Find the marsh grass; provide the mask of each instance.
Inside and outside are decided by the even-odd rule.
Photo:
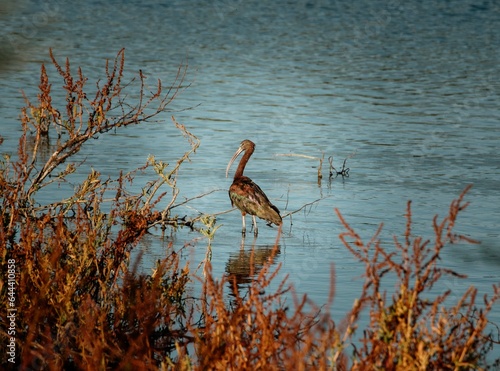
[[[343,340],[352,339],[357,329],[357,322],[364,309],[369,310],[369,327],[363,330],[360,347],[354,350],[353,368],[362,370],[372,367],[376,369],[454,370],[463,369],[478,369],[486,366],[486,355],[494,343],[498,343],[498,334],[485,335],[489,323],[487,317],[500,297],[500,287],[493,284],[491,296],[484,295],[481,301],[477,299],[478,293],[476,288],[470,287],[456,303],[450,303],[449,297],[451,293],[449,289],[437,296],[431,291],[446,275],[464,279],[466,276],[440,265],[441,252],[459,242],[477,243],[468,237],[454,232],[458,216],[470,204],[464,201],[470,185],[451,204],[447,215],[440,221],[436,215],[433,219],[434,240],[426,240],[411,233],[412,220],[411,201],[407,204],[406,227],[402,240],[394,237],[394,250],[382,247],[379,237],[382,226],[366,244],[336,209],[337,214],[346,230],[340,237],[345,246],[365,267],[365,281],[362,292],[347,319]],[[390,274],[395,275],[400,287],[393,293],[382,289],[384,279]]]
[[[104,80],[96,83],[96,94],[90,99],[85,90],[87,79],[80,68],[74,76],[68,59],[62,66],[50,52],[53,64],[62,80],[66,98],[66,107],[53,107],[47,69],[42,65],[37,104],[27,99],[21,117],[23,133],[19,141],[17,160],[6,156],[2,163],[0,182],[2,197],[0,243],[3,269],[7,261],[15,261],[16,272],[15,305],[17,312],[15,338],[17,350],[15,360],[21,368],[61,369],[148,368],[162,361],[185,337],[185,321],[188,317],[184,303],[184,291],[189,278],[189,269],[180,266],[178,257],[171,246],[150,275],[137,274],[137,264],[130,263],[130,253],[152,226],[179,226],[179,221],[169,214],[178,194],[176,180],[180,166],[198,147],[199,141],[172,117],[174,124],[188,140],[191,149],[172,166],[152,158],[141,168],[113,179],[103,178],[95,169],[75,187],[73,195],[60,201],[41,204],[36,197],[41,190],[57,183],[67,182],[80,165],[71,160],[88,141],[113,130],[146,122],[166,110],[168,105],[182,89],[186,66],[181,66],[172,86],[164,90],[159,80],[154,90],[147,89],[143,72],[138,75],[140,93],[137,102],[128,102],[123,81],[124,69],[124,50],[120,50],[113,63],[106,62]],[[126,188],[137,171],[152,171],[152,181],[144,186],[139,194],[131,194]],[[50,156],[40,156],[50,134],[58,138]],[[2,279],[2,308],[7,308],[6,284]],[[1,344],[7,344],[7,332],[2,320]],[[155,209],[159,202],[170,196],[163,209]],[[7,355],[2,352],[2,365],[9,366]]]
[[[139,171],[150,171],[152,180],[137,194],[130,193],[125,185],[134,181],[135,171],[120,175],[118,179],[104,179],[95,169],[76,187],[73,195],[65,200],[44,204],[37,203],[38,191],[54,183],[67,181],[80,165],[70,161],[86,142],[110,131],[146,122],[165,110],[181,89],[186,66],[180,68],[172,86],[164,91],[159,81],[155,90],[145,89],[145,75],[139,71],[139,100],[127,102],[123,81],[124,53],[122,49],[113,63],[105,65],[105,79],[97,84],[97,92],[91,100],[83,90],[87,81],[81,69],[73,76],[68,60],[63,67],[51,54],[52,61],[64,83],[67,99],[66,107],[56,109],[51,102],[51,87],[44,65],[41,70],[40,93],[36,105],[28,100],[21,116],[22,131],[16,159],[4,158],[0,172],[1,202],[0,254],[3,278],[8,261],[15,261],[16,277],[15,366],[22,369],[64,369],[301,370],[349,369],[362,370],[459,370],[487,368],[486,358],[493,344],[498,343],[498,334],[488,332],[488,316],[500,296],[499,286],[493,286],[491,295],[480,298],[476,288],[470,287],[456,303],[451,302],[450,290],[436,296],[432,291],[445,276],[464,278],[461,274],[440,266],[441,252],[459,241],[476,242],[453,231],[458,217],[469,205],[464,201],[468,188],[454,201],[444,219],[433,218],[434,240],[412,235],[411,203],[406,208],[406,229],[390,250],[379,241],[381,226],[370,241],[364,242],[337,209],[337,215],[345,229],[339,239],[365,268],[365,281],[358,299],[344,319],[332,319],[329,313],[335,296],[335,273],[333,265],[328,303],[320,309],[305,296],[298,296],[286,278],[276,285],[279,266],[272,266],[280,247],[278,237],[274,248],[262,258],[251,253],[249,267],[254,278],[243,293],[239,291],[235,277],[214,278],[209,257],[204,261],[203,274],[193,274],[188,265],[181,266],[177,246],[170,245],[148,275],[138,273],[141,253],[131,262],[131,253],[149,230],[159,227],[173,229],[201,222],[200,234],[208,239],[207,256],[218,227],[215,217],[208,215],[179,219],[170,211],[190,199],[176,203],[178,191],[176,180],[182,165],[200,145],[199,140],[172,117],[173,121],[191,146],[173,167],[151,156]],[[8,297],[6,279],[0,281],[2,316],[0,343],[4,346],[10,339],[5,319]],[[188,298],[188,283],[197,279],[201,282],[201,298]],[[57,135],[57,145],[40,159],[46,136]],[[394,293],[385,289],[384,282],[391,274],[400,283]],[[0,362],[3,368],[12,366],[8,354],[2,351]],[[363,315],[369,318],[367,328],[358,328]],[[228,302],[226,290],[231,287],[232,298]]]

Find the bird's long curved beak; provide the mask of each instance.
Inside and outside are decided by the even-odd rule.
[[[228,173],[230,168],[235,160],[244,149],[241,145],[234,154],[229,162],[227,167],[226,170],[226,178],[228,177]]]

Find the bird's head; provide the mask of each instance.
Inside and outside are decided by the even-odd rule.
[[[240,144],[240,145],[230,160],[226,169],[226,177],[227,179],[229,170],[233,163],[240,154],[244,151],[248,151],[253,152],[255,147],[255,145],[251,140],[245,139]]]

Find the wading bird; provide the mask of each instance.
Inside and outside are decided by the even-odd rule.
[[[243,140],[239,147],[229,162],[226,171],[226,177],[227,179],[230,167],[241,152],[245,152],[241,159],[237,169],[235,173],[233,182],[229,189],[229,195],[232,206],[236,206],[241,212],[242,216],[242,234],[245,235],[246,231],[245,215],[248,214],[252,215],[254,234],[257,235],[258,231],[256,220],[256,216],[267,221],[269,226],[273,223],[279,226],[283,223],[278,208],[271,203],[265,194],[258,185],[254,183],[251,179],[243,175],[245,167],[255,148],[255,144],[249,140]]]

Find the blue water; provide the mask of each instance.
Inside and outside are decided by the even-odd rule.
[[[73,180],[77,183],[91,166],[107,176],[116,177],[120,170],[129,171],[144,164],[150,153],[172,165],[189,146],[171,122],[171,114],[202,141],[198,151],[181,167],[178,183],[181,192],[177,201],[214,191],[175,210],[181,215],[196,216],[200,212],[214,214],[230,209],[227,191],[232,179],[225,179],[225,167],[241,140],[248,138],[256,143],[256,151],[245,172],[258,183],[284,215],[314,200],[323,199],[285,219],[278,263],[282,264],[279,278],[288,274],[299,294],[305,293],[320,306],[327,300],[331,265],[336,271],[336,293],[333,316],[340,319],[348,311],[362,283],[362,268],[337,238],[343,229],[333,209],[337,207],[354,229],[367,240],[383,221],[382,243],[391,247],[393,235],[403,235],[406,200],[413,200],[413,233],[433,237],[432,216],[445,216],[450,202],[469,184],[475,184],[466,199],[472,203],[458,220],[457,231],[482,242],[478,245],[456,244],[445,250],[441,263],[469,276],[463,281],[445,277],[436,291],[451,289],[456,298],[472,283],[483,293],[491,293],[491,285],[500,283],[500,196],[497,188],[500,180],[500,82],[500,7],[497,2],[431,1],[410,4],[400,1],[311,1],[262,3],[254,1],[172,1],[98,1],[69,3],[51,0],[42,3],[28,0],[0,9],[3,33],[0,68],[0,134],[5,139],[0,151],[14,153],[20,131],[17,115],[24,103],[20,89],[35,100],[41,62],[49,63],[48,51],[50,47],[61,62],[67,57],[89,77],[89,88],[103,75],[105,59],[111,59],[125,46],[127,74],[132,75],[142,68],[152,86],[159,77],[165,86],[172,82],[181,62],[189,65],[185,82],[190,85],[153,124],[127,128],[93,142],[78,156],[87,160]],[[214,274],[224,276],[233,262],[253,245],[253,235],[247,236],[241,252],[241,219],[238,211],[219,215],[216,222],[221,225],[212,244]],[[166,243],[158,230],[144,244],[143,268],[147,271],[156,258],[163,256]],[[277,229],[267,228],[261,220],[255,247],[264,254],[274,241]],[[351,177],[328,180],[328,156],[338,169],[346,156]],[[203,240],[184,250],[195,266],[204,258],[207,241]],[[172,236],[179,248],[200,234],[182,229]],[[319,161],[295,155],[305,155],[318,158],[325,154],[322,184],[316,180]],[[62,85],[53,68],[48,68],[55,92]],[[138,189],[155,175],[141,174],[134,186]],[[490,318],[500,324],[500,313],[496,309]],[[60,188],[57,197],[63,198],[71,189]]]

